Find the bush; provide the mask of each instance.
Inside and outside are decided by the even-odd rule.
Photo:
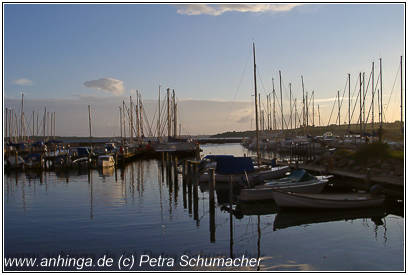
[[[391,151],[388,144],[377,142],[374,143],[362,145],[355,153],[354,155],[354,159],[359,162],[362,163],[366,164],[369,160],[384,160],[391,157]]]

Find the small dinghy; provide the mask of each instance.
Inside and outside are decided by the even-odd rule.
[[[357,208],[374,207],[382,205],[386,197],[378,195],[374,195],[367,193],[355,193],[333,194],[307,194],[288,192],[277,191],[275,190],[273,195],[275,202],[279,208],[308,208],[331,209],[348,209]]]
[[[240,201],[251,201],[270,200],[274,200],[274,191],[287,191],[303,193],[320,193],[326,186],[328,181],[331,176],[313,176],[303,169],[299,169],[292,172],[289,176],[276,180],[270,181],[262,185],[259,185],[254,188],[246,189],[241,189],[239,197]]]

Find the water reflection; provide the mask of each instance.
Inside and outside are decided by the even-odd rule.
[[[47,253],[70,252],[86,252],[95,254],[108,252],[120,255],[123,251],[139,254],[146,250],[156,254],[179,255],[183,253],[237,257],[246,256],[262,259],[259,270],[310,270],[321,269],[332,270],[341,269],[333,262],[328,263],[321,261],[320,255],[303,252],[308,250],[338,258],[338,263],[350,259],[335,253],[339,251],[374,262],[373,266],[361,265],[357,260],[353,263],[360,269],[403,269],[403,218],[403,202],[393,202],[384,209],[370,209],[365,211],[295,212],[280,212],[272,202],[252,203],[238,203],[236,199],[239,190],[226,184],[199,183],[192,166],[184,164],[184,160],[168,156],[159,160],[147,161],[139,160],[117,169],[104,170],[13,173],[5,176],[5,249],[8,254],[41,249]],[[177,164],[186,165],[191,177],[183,177],[177,168]],[[382,257],[388,266],[375,265],[375,259]],[[26,234],[25,227],[31,227],[33,234]],[[327,251],[327,247],[335,247],[336,251]]]

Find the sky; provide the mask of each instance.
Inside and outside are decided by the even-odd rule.
[[[254,129],[254,96],[252,42],[256,45],[257,87],[264,107],[266,95],[272,91],[272,78],[279,97],[279,70],[282,76],[283,105],[285,120],[289,119],[289,82],[299,111],[302,96],[301,75],[304,79],[305,90],[309,95],[314,91],[315,105],[319,104],[322,125],[335,122],[336,114],[329,118],[338,90],[343,97],[348,72],[351,74],[351,97],[354,101],[358,91],[357,81],[359,72],[364,72],[368,81],[372,62],[375,62],[375,81],[378,77],[380,57],[383,65],[383,96],[386,121],[399,120],[400,92],[399,61],[405,50],[404,4],[152,4],[4,4],[4,55],[3,88],[6,107],[20,111],[20,93],[24,92],[24,111],[29,124],[31,111],[42,113],[45,106],[51,112],[56,112],[57,135],[88,136],[87,105],[92,105],[95,136],[119,135],[119,105],[138,89],[145,102],[147,115],[151,121],[156,111],[159,84],[163,100],[166,88],[174,89],[179,103],[179,120],[184,134],[212,134],[226,131]],[[342,103],[341,122],[347,121],[347,91]],[[354,114],[352,119],[357,120],[358,116]],[[318,118],[315,110],[316,126]]]

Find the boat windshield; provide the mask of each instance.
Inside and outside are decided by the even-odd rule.
[[[298,170],[294,170],[287,178],[297,182],[298,182],[306,181],[311,180],[316,178],[305,170],[303,169],[296,169]]]

